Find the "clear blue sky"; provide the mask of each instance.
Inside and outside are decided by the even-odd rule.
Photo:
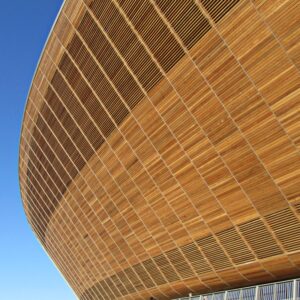
[[[8,1],[0,0],[0,101],[1,105],[0,116],[0,242],[0,300],[74,300],[75,297],[71,290],[40,246],[30,228],[24,214],[20,197],[18,179],[18,153],[20,130],[23,111],[28,90],[39,56],[56,15],[63,0],[14,0]]]

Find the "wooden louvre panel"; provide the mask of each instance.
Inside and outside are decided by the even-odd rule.
[[[208,236],[208,237],[197,240],[197,243],[201,248],[208,259],[215,269],[224,269],[231,266],[231,264],[228,258],[221,247],[219,245],[216,240],[214,236]]]
[[[276,236],[282,244],[286,251],[290,252],[297,251],[300,246],[300,225],[297,219],[289,207],[287,209],[277,212],[267,216],[266,217],[267,222],[274,231]]]
[[[182,254],[179,250],[180,249],[174,249],[172,250],[167,252],[166,254],[171,263],[174,267],[182,279],[192,277],[194,276],[194,273],[191,268],[187,263],[185,260],[184,256]]]
[[[211,268],[195,244],[196,243],[192,243],[182,247],[182,250],[184,254],[187,258],[197,273],[199,275],[211,272],[212,270]]]
[[[144,262],[143,261],[143,265],[147,272],[148,272],[155,282],[155,284],[160,285],[166,283],[166,281],[159,270],[156,266],[152,260],[148,260]]]
[[[300,207],[299,203],[300,167],[299,144],[300,138],[299,101],[300,91],[299,50],[299,22],[300,8],[296,1],[200,0],[173,1],[159,0],[66,0],[50,35],[33,80],[25,110],[20,143],[19,172],[21,193],[27,218],[40,241],[80,299],[171,299],[194,293],[201,293],[299,276],[300,246]],[[238,299],[241,295],[234,291],[227,294],[228,299]],[[249,288],[248,299],[254,298],[253,290]],[[270,292],[261,290],[261,298]]]
[[[94,1],[90,6],[91,11],[96,16],[106,29],[107,34],[111,37],[115,45],[122,55],[124,57],[126,57],[126,61],[140,81],[145,89],[148,91],[162,78],[162,75],[157,67],[150,58],[150,55],[145,50],[142,45],[132,31],[129,26],[120,13],[110,1]],[[79,26],[79,31],[86,42],[91,48],[93,53],[101,62],[104,61],[108,72],[113,77],[115,73],[114,67],[116,68],[122,66],[122,62],[118,59],[111,46],[98,28],[95,22],[88,13],[86,17],[88,24],[82,23],[82,26]],[[123,30],[119,31],[116,27],[110,25],[115,23],[118,23]],[[109,15],[101,14],[106,8],[109,12]],[[89,39],[88,31],[94,33]],[[131,96],[134,91],[131,85]],[[99,42],[99,47],[96,46],[95,42]],[[173,60],[170,62],[174,64],[177,62]],[[109,58],[109,59],[105,56],[105,52]],[[109,21],[113,19],[114,23]],[[127,83],[125,88],[129,87]],[[141,16],[141,12],[139,12],[139,16]],[[111,49],[111,51],[107,51],[107,49]],[[113,65],[109,62],[113,62]],[[139,89],[135,86],[137,90]]]
[[[250,249],[249,248],[242,239],[240,235],[235,228],[231,228],[229,229],[224,231],[216,234],[220,241],[231,258],[235,264],[240,264],[255,260],[255,258],[253,254],[252,254]]]
[[[294,205],[295,211],[296,209],[297,214],[300,214],[300,203],[295,203]]]
[[[201,0],[201,2],[213,20],[213,21],[217,23],[219,21],[239,2],[239,0],[235,0],[221,1],[220,2],[212,0]]]
[[[257,219],[240,225],[239,227],[243,235],[248,242],[252,247],[256,254],[259,259],[264,258],[276,255],[282,254],[282,252],[275,240],[272,236],[267,228],[261,220]]]
[[[129,275],[128,276],[129,279],[132,283],[136,290],[141,290],[145,288],[142,283],[141,281],[134,272],[131,268],[129,268],[124,271],[124,272]]]
[[[133,268],[138,275],[139,273],[140,278],[147,288],[152,288],[156,285],[155,284],[151,278],[151,277],[146,271],[141,264],[136,264],[138,265],[133,266]]]
[[[189,0],[182,3],[175,1],[171,3],[161,0],[156,0],[155,2],[164,14],[174,29],[182,40],[185,46],[189,49],[202,37],[211,29],[209,22],[198,8],[197,4],[193,1]]]
[[[155,256],[154,261],[163,274],[169,283],[170,282],[171,282],[179,280],[179,277],[176,272],[174,268],[167,259],[164,255],[160,255],[156,257]]]

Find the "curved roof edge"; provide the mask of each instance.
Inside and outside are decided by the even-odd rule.
[[[29,96],[32,88],[33,82],[35,78],[43,56],[44,52],[58,19],[64,7],[67,0],[63,0],[63,1],[54,20],[43,47],[40,54],[33,74],[27,94],[22,116],[22,117],[19,140],[18,163],[18,171],[19,191],[22,204],[24,212],[25,212],[24,201],[22,197],[21,191],[20,170],[20,147],[21,143],[24,120],[26,111],[28,104]],[[63,275],[60,270],[56,265],[38,238],[36,239],[50,260],[53,264],[55,268],[61,276],[66,284],[69,286],[73,294],[76,296],[73,289],[72,288],[69,283]],[[34,235],[36,235],[34,231],[30,225],[31,230],[33,231]],[[29,221],[27,217],[26,218],[26,219],[29,224]]]
[[[26,99],[25,105],[23,111],[21,125],[19,140],[19,147],[18,156],[19,154],[18,163],[18,168],[19,186],[20,184],[20,175],[19,171],[20,161],[20,147],[22,135],[24,119],[25,118],[25,114],[28,104],[29,96],[32,88],[33,82],[35,78],[42,59],[44,52],[49,40],[52,33],[59,17],[67,0],[63,0],[63,1],[55,18],[47,37],[45,42],[38,59],[32,78],[29,87],[27,94]],[[23,203],[23,200],[21,196],[22,201]]]

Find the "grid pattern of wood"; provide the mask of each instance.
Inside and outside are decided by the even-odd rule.
[[[161,299],[175,298],[191,292],[205,292],[291,277],[300,274],[300,7],[299,0],[190,0],[178,1],[156,0],[66,0],[45,48],[31,88],[23,120],[20,147],[19,169],[21,193],[27,218],[38,238],[80,299],[148,299],[152,296]]]

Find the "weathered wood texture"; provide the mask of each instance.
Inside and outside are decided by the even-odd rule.
[[[21,192],[27,217],[41,243],[81,299],[148,299],[153,296],[159,299],[166,299],[186,294],[242,286],[300,275],[300,2],[296,0],[204,0],[200,1],[142,0],[66,0],[45,49],[31,88],[25,112],[21,136],[19,169]]]

